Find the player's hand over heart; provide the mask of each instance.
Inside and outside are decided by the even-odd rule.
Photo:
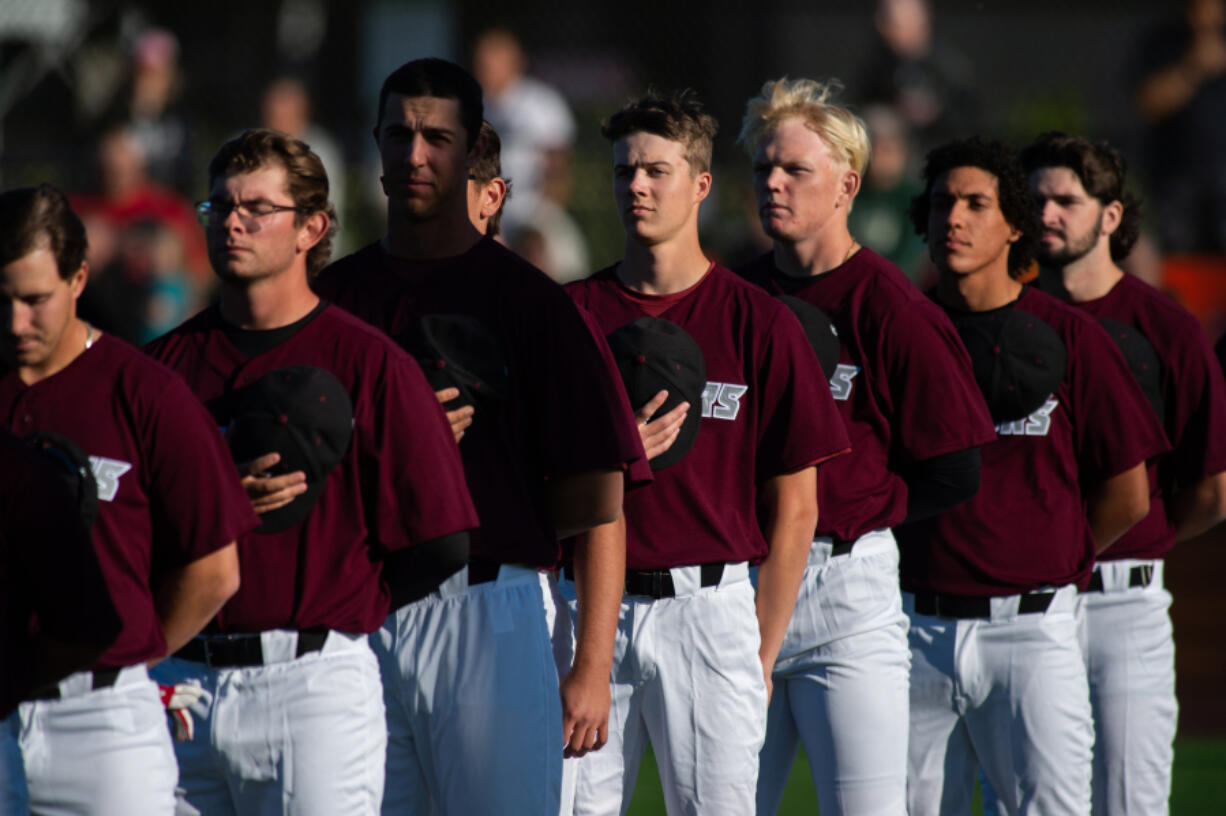
[[[605,745],[608,738],[608,720],[611,700],[609,670],[605,668],[574,666],[560,684],[563,720],[564,757],[580,757]]]
[[[257,513],[267,513],[285,506],[307,490],[306,476],[303,470],[277,476],[267,476],[267,470],[280,461],[280,454],[274,452],[261,456],[256,459],[238,466],[242,484]]]
[[[475,408],[471,405],[466,405],[446,413],[447,419],[451,427],[457,445],[465,434],[467,428],[472,424]],[[460,393],[459,388],[451,387],[434,392],[440,403],[444,404],[459,397]]]
[[[668,398],[667,390],[662,390],[636,412],[636,419],[646,456],[649,461],[669,450],[679,434],[689,408],[689,402],[683,402],[664,415],[653,419],[654,415]]]

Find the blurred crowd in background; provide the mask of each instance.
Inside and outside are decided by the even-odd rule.
[[[920,286],[930,285],[934,274],[906,216],[926,150],[943,141],[978,132],[1024,144],[1043,130],[1058,129],[1110,140],[1125,151],[1145,213],[1145,236],[1125,263],[1128,270],[1171,292],[1202,319],[1214,339],[1226,328],[1226,0],[1081,3],[1045,1],[709,2],[646,3],[640,0],[581,10],[555,0],[520,0],[510,17],[504,4],[418,0],[219,2],[205,5],[70,0],[0,0],[0,187],[51,181],[68,191],[89,232],[91,278],[80,311],[104,329],[141,344],[178,324],[207,301],[213,281],[192,204],[205,196],[206,163],[221,140],[250,125],[270,126],[303,139],[320,155],[328,171],[341,226],[338,253],[353,251],[381,234],[384,204],[371,134],[378,84],[390,68],[415,57],[437,55],[468,65],[485,90],[486,118],[501,135],[503,175],[513,183],[500,238],[561,282],[581,277],[619,257],[622,234],[612,207],[608,147],[599,136],[599,120],[646,87],[694,86],[721,121],[714,173],[717,193],[703,209],[704,246],[721,262],[736,264],[770,247],[754,213],[748,159],[733,145],[742,105],[764,80],[784,74],[842,79],[846,101],[867,121],[873,147],[871,163],[850,219],[854,237],[896,262]]]

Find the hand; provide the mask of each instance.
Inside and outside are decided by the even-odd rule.
[[[254,510],[261,514],[282,508],[307,490],[306,475],[302,470],[278,476],[267,476],[267,470],[280,461],[280,454],[274,452],[261,456],[256,459],[238,466],[242,484],[252,502]]]
[[[676,440],[690,406],[688,402],[683,402],[664,415],[653,420],[652,417],[668,398],[668,391],[662,390],[636,412],[636,419],[646,456],[649,461],[668,451]]]
[[[465,434],[466,429],[472,424],[475,408],[471,405],[465,405],[455,410],[446,412],[447,419],[451,427],[457,445]],[[453,386],[434,392],[440,403],[444,404],[459,397],[461,391]]]
[[[203,689],[198,685],[183,683],[172,685],[158,685],[162,703],[166,708],[172,724],[173,735],[176,741],[183,742],[192,740],[194,736],[194,722],[189,709],[203,694]]]
[[[762,665],[763,673],[767,696],[767,704],[769,705],[773,691],[772,668],[767,666],[764,661]]]
[[[575,667],[564,678],[560,686],[563,720],[564,757],[581,757],[604,746],[608,739],[608,722],[611,699],[609,671]]]

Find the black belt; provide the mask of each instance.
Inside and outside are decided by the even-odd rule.
[[[915,610],[918,614],[948,618],[962,619],[991,618],[991,597],[951,595],[931,593],[915,593]],[[1043,613],[1048,609],[1055,595],[1054,590],[1021,595],[1018,604],[1018,614]]]
[[[241,634],[237,635],[217,635],[196,637],[175,653],[175,657],[193,662],[202,663],[214,668],[226,668],[260,666],[265,664],[260,634]],[[325,628],[299,630],[295,658],[323,650],[329,631]]]
[[[847,540],[832,538],[832,542],[831,557],[843,556],[851,553],[856,540]]]
[[[669,570],[642,571],[626,569],[625,593],[629,595],[646,596],[655,599],[674,597],[676,594],[673,577]],[[700,587],[717,586],[722,579],[725,563],[719,562],[700,565]]]
[[[91,671],[91,691],[115,686],[122,668],[109,668]],[[32,701],[55,700],[61,699],[62,695],[58,684],[53,684],[34,691],[26,700]]]
[[[1149,564],[1133,566],[1130,570],[1128,588],[1145,587],[1151,583],[1154,572],[1154,566]],[[1104,586],[1100,568],[1096,567],[1091,575],[1086,592],[1104,592]]]

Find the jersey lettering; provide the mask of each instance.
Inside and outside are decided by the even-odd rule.
[[[748,385],[714,382],[709,381],[704,388],[702,395],[702,417],[726,420],[735,420],[739,413],[742,397],[748,392]]]
[[[1044,404],[1029,416],[1022,419],[996,424],[996,430],[999,436],[1047,436],[1051,427],[1051,416],[1059,402],[1053,398],[1049,398]]]
[[[849,400],[853,387],[853,378],[862,370],[859,366],[844,364],[838,364],[835,372],[829,381],[832,396],[835,400],[844,401]]]
[[[118,491],[120,478],[133,468],[130,463],[103,457],[89,456],[91,467],[97,486],[97,492],[99,500],[113,501]]]

